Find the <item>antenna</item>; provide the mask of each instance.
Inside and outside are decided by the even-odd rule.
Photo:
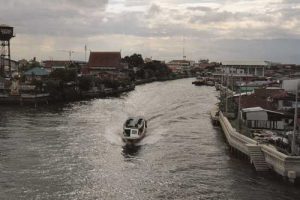
[[[183,47],[182,51],[183,55],[183,60],[187,59],[186,58],[185,53],[185,38],[183,36]]]
[[[72,50],[58,50],[60,51],[67,52],[69,55],[69,60],[71,61],[72,54],[76,52]]]
[[[87,49],[87,45],[85,43],[85,61],[86,63],[86,59]]]

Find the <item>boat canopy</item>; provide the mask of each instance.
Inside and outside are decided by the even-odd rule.
[[[142,123],[144,119],[140,117],[130,117],[132,118],[128,118],[125,123],[125,125],[124,123],[125,127],[130,128],[138,128]]]

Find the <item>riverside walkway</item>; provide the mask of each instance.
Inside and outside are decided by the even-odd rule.
[[[235,128],[233,128],[228,119],[223,114],[220,110],[219,112],[219,122],[221,126],[229,145],[233,148],[241,152],[249,157],[251,162],[254,166],[257,171],[264,171],[273,170],[278,174],[286,178],[291,182],[294,183],[296,179],[299,179],[300,175],[300,156],[291,156],[284,154],[280,152],[273,146],[269,144],[260,144],[255,140],[252,139],[237,132]]]

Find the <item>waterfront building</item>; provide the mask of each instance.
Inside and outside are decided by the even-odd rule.
[[[89,60],[87,64],[87,68],[86,71],[88,74],[98,76],[99,78],[113,80],[121,80],[128,79],[128,66],[127,64],[122,62],[121,56],[121,52],[90,52]]]
[[[248,81],[260,79],[265,77],[265,70],[268,66],[268,63],[264,61],[226,61],[222,62],[220,67],[216,69],[216,72],[212,74],[215,78],[219,79],[222,84],[224,85],[228,84],[232,86],[232,90],[238,80],[239,81],[244,81],[248,82]]]
[[[182,74],[180,73],[189,72],[191,70],[195,63],[195,61],[189,60],[173,60],[171,61],[166,64],[169,68],[170,69],[171,69],[173,73]]]
[[[239,103],[240,104],[240,108],[261,107],[261,108],[276,111],[282,111],[287,110],[292,108],[292,102],[289,101],[294,101],[295,98],[294,95],[290,94],[283,89],[282,88],[274,87],[267,87],[265,88],[256,88],[252,93],[248,93],[248,95],[241,95],[237,94],[233,96],[236,106],[237,108]],[[290,107],[286,106],[290,104]],[[292,95],[294,98],[294,99],[292,99]]]
[[[49,72],[45,69],[40,67],[35,67],[31,69],[30,69],[25,72],[24,71],[25,78],[26,76],[26,81],[31,82],[33,79],[38,80],[42,80],[47,77],[49,76]]]
[[[87,64],[90,74],[98,74],[99,72],[116,71],[117,71],[123,68],[123,66],[121,60],[121,53],[119,52],[90,52],[89,60]]]
[[[265,68],[269,65],[264,61],[226,61],[222,62],[222,70],[223,74],[228,75],[238,76],[257,77],[264,77],[265,75]]]
[[[49,72],[51,72],[55,70],[56,69],[65,69],[69,66],[73,64],[77,65],[81,68],[83,68],[86,64],[86,62],[82,61],[78,61],[62,60],[45,60],[41,62],[42,66]]]
[[[273,129],[279,130],[283,130],[289,125],[289,121],[287,117],[284,113],[270,110],[267,110],[260,107],[251,107],[249,108],[245,108],[241,110],[242,121],[248,128],[257,129],[270,129],[275,130]]]
[[[268,65],[266,62],[262,61],[227,61],[221,63],[220,67],[217,67],[215,73],[211,74],[217,81],[223,85],[225,85],[235,91],[239,89],[243,89],[244,92],[250,91],[263,85],[269,85],[264,83],[259,83],[259,81],[268,81],[265,76],[265,69],[266,69]],[[252,86],[247,86],[249,85],[247,84],[251,82]]]

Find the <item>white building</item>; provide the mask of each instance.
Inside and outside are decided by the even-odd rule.
[[[241,110],[242,121],[247,127],[257,129],[276,129],[281,130],[285,129],[285,125],[286,127],[290,121],[286,119],[284,113],[268,110],[264,109],[260,107],[252,107],[250,108],[246,108]]]
[[[190,71],[194,65],[195,63],[195,61],[189,60],[173,60],[169,62],[168,61],[167,66],[173,71],[171,72],[179,73],[183,73],[185,71]]]
[[[265,61],[223,61],[221,67],[222,74],[233,76],[237,76],[254,77],[264,77],[265,69],[268,65]]]

